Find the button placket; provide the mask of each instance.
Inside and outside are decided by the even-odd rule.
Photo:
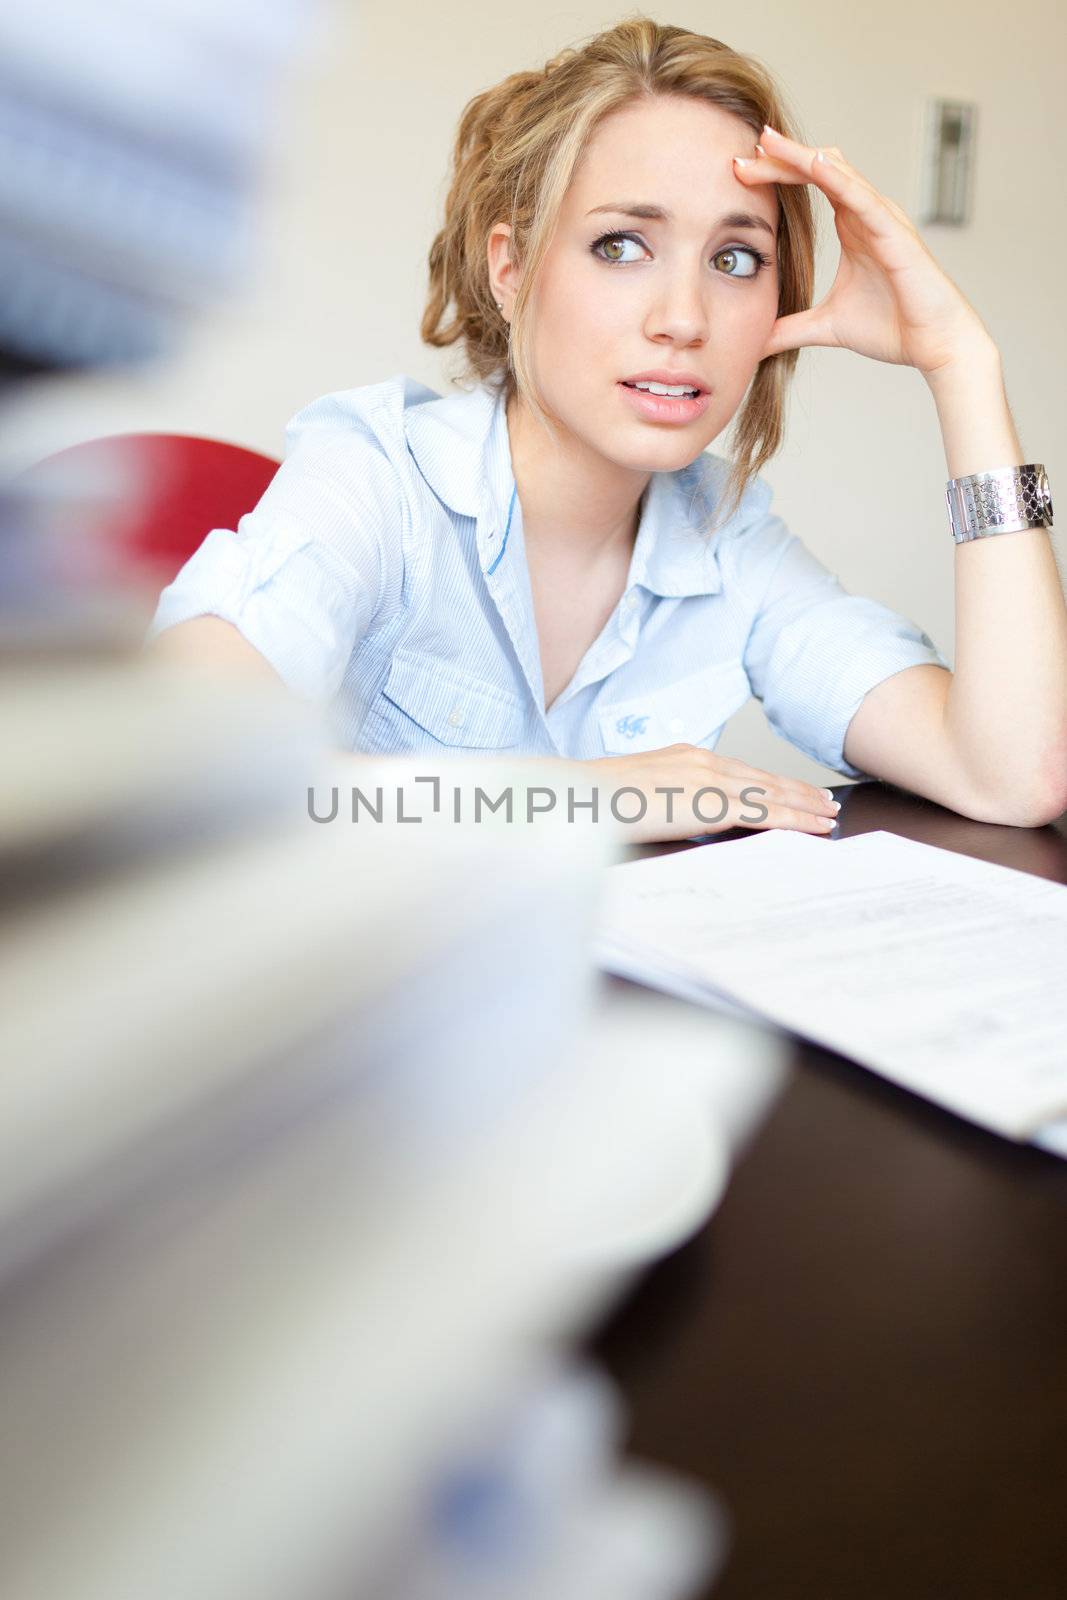
[[[634,590],[630,590],[622,597],[617,614],[616,635],[625,648],[626,654],[625,659],[629,659],[635,651],[640,628],[640,597]]]
[[[572,681],[554,703],[553,711],[566,704],[590,684],[603,679],[633,657],[633,643],[621,635],[611,637],[609,629],[609,636],[603,637],[592,646],[580,664]]]
[[[521,593],[521,578],[526,576],[525,550],[522,532],[521,509],[517,501],[503,561],[496,565],[496,555],[489,563],[492,571],[483,566],[483,575],[488,591],[507,632],[538,711],[543,707],[543,687],[533,614],[532,596],[526,583],[527,596]],[[499,530],[490,508],[485,506],[477,521],[477,546],[499,553],[501,538],[490,539],[490,532]]]

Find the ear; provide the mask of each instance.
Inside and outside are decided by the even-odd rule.
[[[519,269],[513,261],[510,252],[511,228],[509,224],[501,222],[493,226],[487,241],[487,253],[490,287],[494,300],[503,306],[502,314],[505,319],[510,321],[517,292],[520,274]]]

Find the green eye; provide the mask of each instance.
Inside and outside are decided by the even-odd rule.
[[[716,268],[726,275],[741,277],[753,277],[759,272],[762,262],[755,252],[739,248],[729,248],[718,252],[713,259]]]
[[[639,240],[629,234],[605,234],[595,241],[592,248],[594,254],[609,262],[626,264],[640,260],[645,249]],[[626,255],[627,246],[633,250],[632,254]]]

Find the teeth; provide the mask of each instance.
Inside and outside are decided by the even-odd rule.
[[[637,389],[660,395],[677,397],[688,395],[692,396],[699,392],[691,387],[676,385],[669,385],[653,382],[634,382],[632,386]]]

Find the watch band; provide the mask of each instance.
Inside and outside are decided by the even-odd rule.
[[[945,489],[953,541],[958,543],[1009,532],[1052,526],[1053,514],[1051,492],[1043,465],[1030,464],[1003,468],[950,480]]]

